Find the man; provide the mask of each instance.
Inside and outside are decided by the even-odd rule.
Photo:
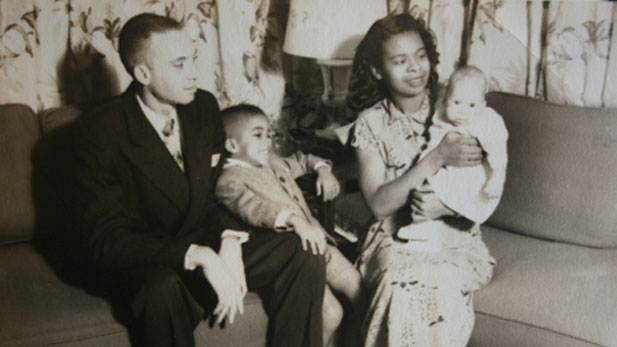
[[[232,323],[237,312],[243,313],[242,301],[247,288],[272,293],[263,299],[269,319],[268,343],[273,346],[321,346],[321,307],[324,293],[325,267],[323,258],[302,250],[299,239],[291,233],[258,232],[250,234],[225,229],[235,226],[235,222],[220,210],[214,200],[213,188],[223,161],[220,157],[225,139],[216,100],[211,94],[198,89],[194,47],[178,22],[152,14],[141,14],[130,19],[119,34],[119,52],[124,65],[135,80],[125,93],[101,105],[80,120],[75,143],[77,204],[82,207],[82,229],[88,249],[97,267],[108,277],[136,319],[136,334],[147,346],[194,346],[193,330],[211,309],[220,323],[226,318]]]

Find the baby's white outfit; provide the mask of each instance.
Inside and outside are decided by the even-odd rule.
[[[505,178],[505,172],[507,164],[507,143],[508,133],[502,118],[496,111],[489,107],[483,107],[474,114],[473,119],[464,126],[455,126],[445,120],[444,108],[438,108],[433,118],[433,123],[429,129],[430,138],[427,149],[423,152],[423,156],[439,145],[443,138],[449,132],[456,132],[476,138],[486,153],[486,158],[481,165],[470,167],[458,167],[446,166],[442,168],[434,175],[427,179],[434,192],[444,205],[475,223],[480,224],[487,220],[497,207],[501,194],[496,198],[489,198],[484,194],[483,189],[490,175],[495,175],[501,179]],[[436,231],[441,229],[438,224],[446,224],[439,220],[417,223],[412,223],[399,229],[397,235],[401,239],[409,240],[410,247],[417,250],[430,252],[439,250],[442,236]],[[503,180],[501,185],[503,190]]]

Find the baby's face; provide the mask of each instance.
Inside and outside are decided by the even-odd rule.
[[[473,120],[473,118],[477,111],[485,106],[484,85],[470,81],[458,81],[451,87],[446,104],[446,120],[457,126],[464,126]]]
[[[268,120],[264,117],[252,117],[242,124],[242,128],[238,130],[238,135],[235,139],[237,144],[237,150],[233,155],[234,158],[242,160],[252,165],[259,167],[267,165],[271,148],[271,137],[270,139]]]

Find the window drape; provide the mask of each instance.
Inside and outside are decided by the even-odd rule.
[[[303,88],[321,89],[319,77],[312,68],[302,76],[306,62],[281,54],[289,0],[1,0],[0,8],[0,103],[25,103],[37,110],[73,103],[98,100],[121,92],[131,82],[117,55],[117,40],[120,28],[129,17],[142,12],[152,12],[172,17],[185,23],[189,34],[197,43],[200,71],[199,86],[215,94],[222,107],[242,102],[257,104],[263,108],[275,124],[290,122],[281,118],[286,80],[293,85],[303,84]],[[558,103],[604,107],[617,107],[617,29],[613,23],[617,20],[617,3],[606,1],[441,0],[365,0],[387,2],[390,13],[408,12],[424,19],[435,33],[441,58],[439,69],[440,79],[444,81],[460,61],[481,67],[489,78],[490,88],[540,98]]]

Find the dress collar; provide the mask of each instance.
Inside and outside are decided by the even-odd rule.
[[[427,120],[429,116],[430,110],[430,100],[428,91],[426,91],[419,109],[415,112],[409,115],[405,113],[401,110],[388,98],[384,99],[382,102],[383,107],[389,115],[390,124],[396,121],[400,119],[409,118],[419,123],[424,124]]]

